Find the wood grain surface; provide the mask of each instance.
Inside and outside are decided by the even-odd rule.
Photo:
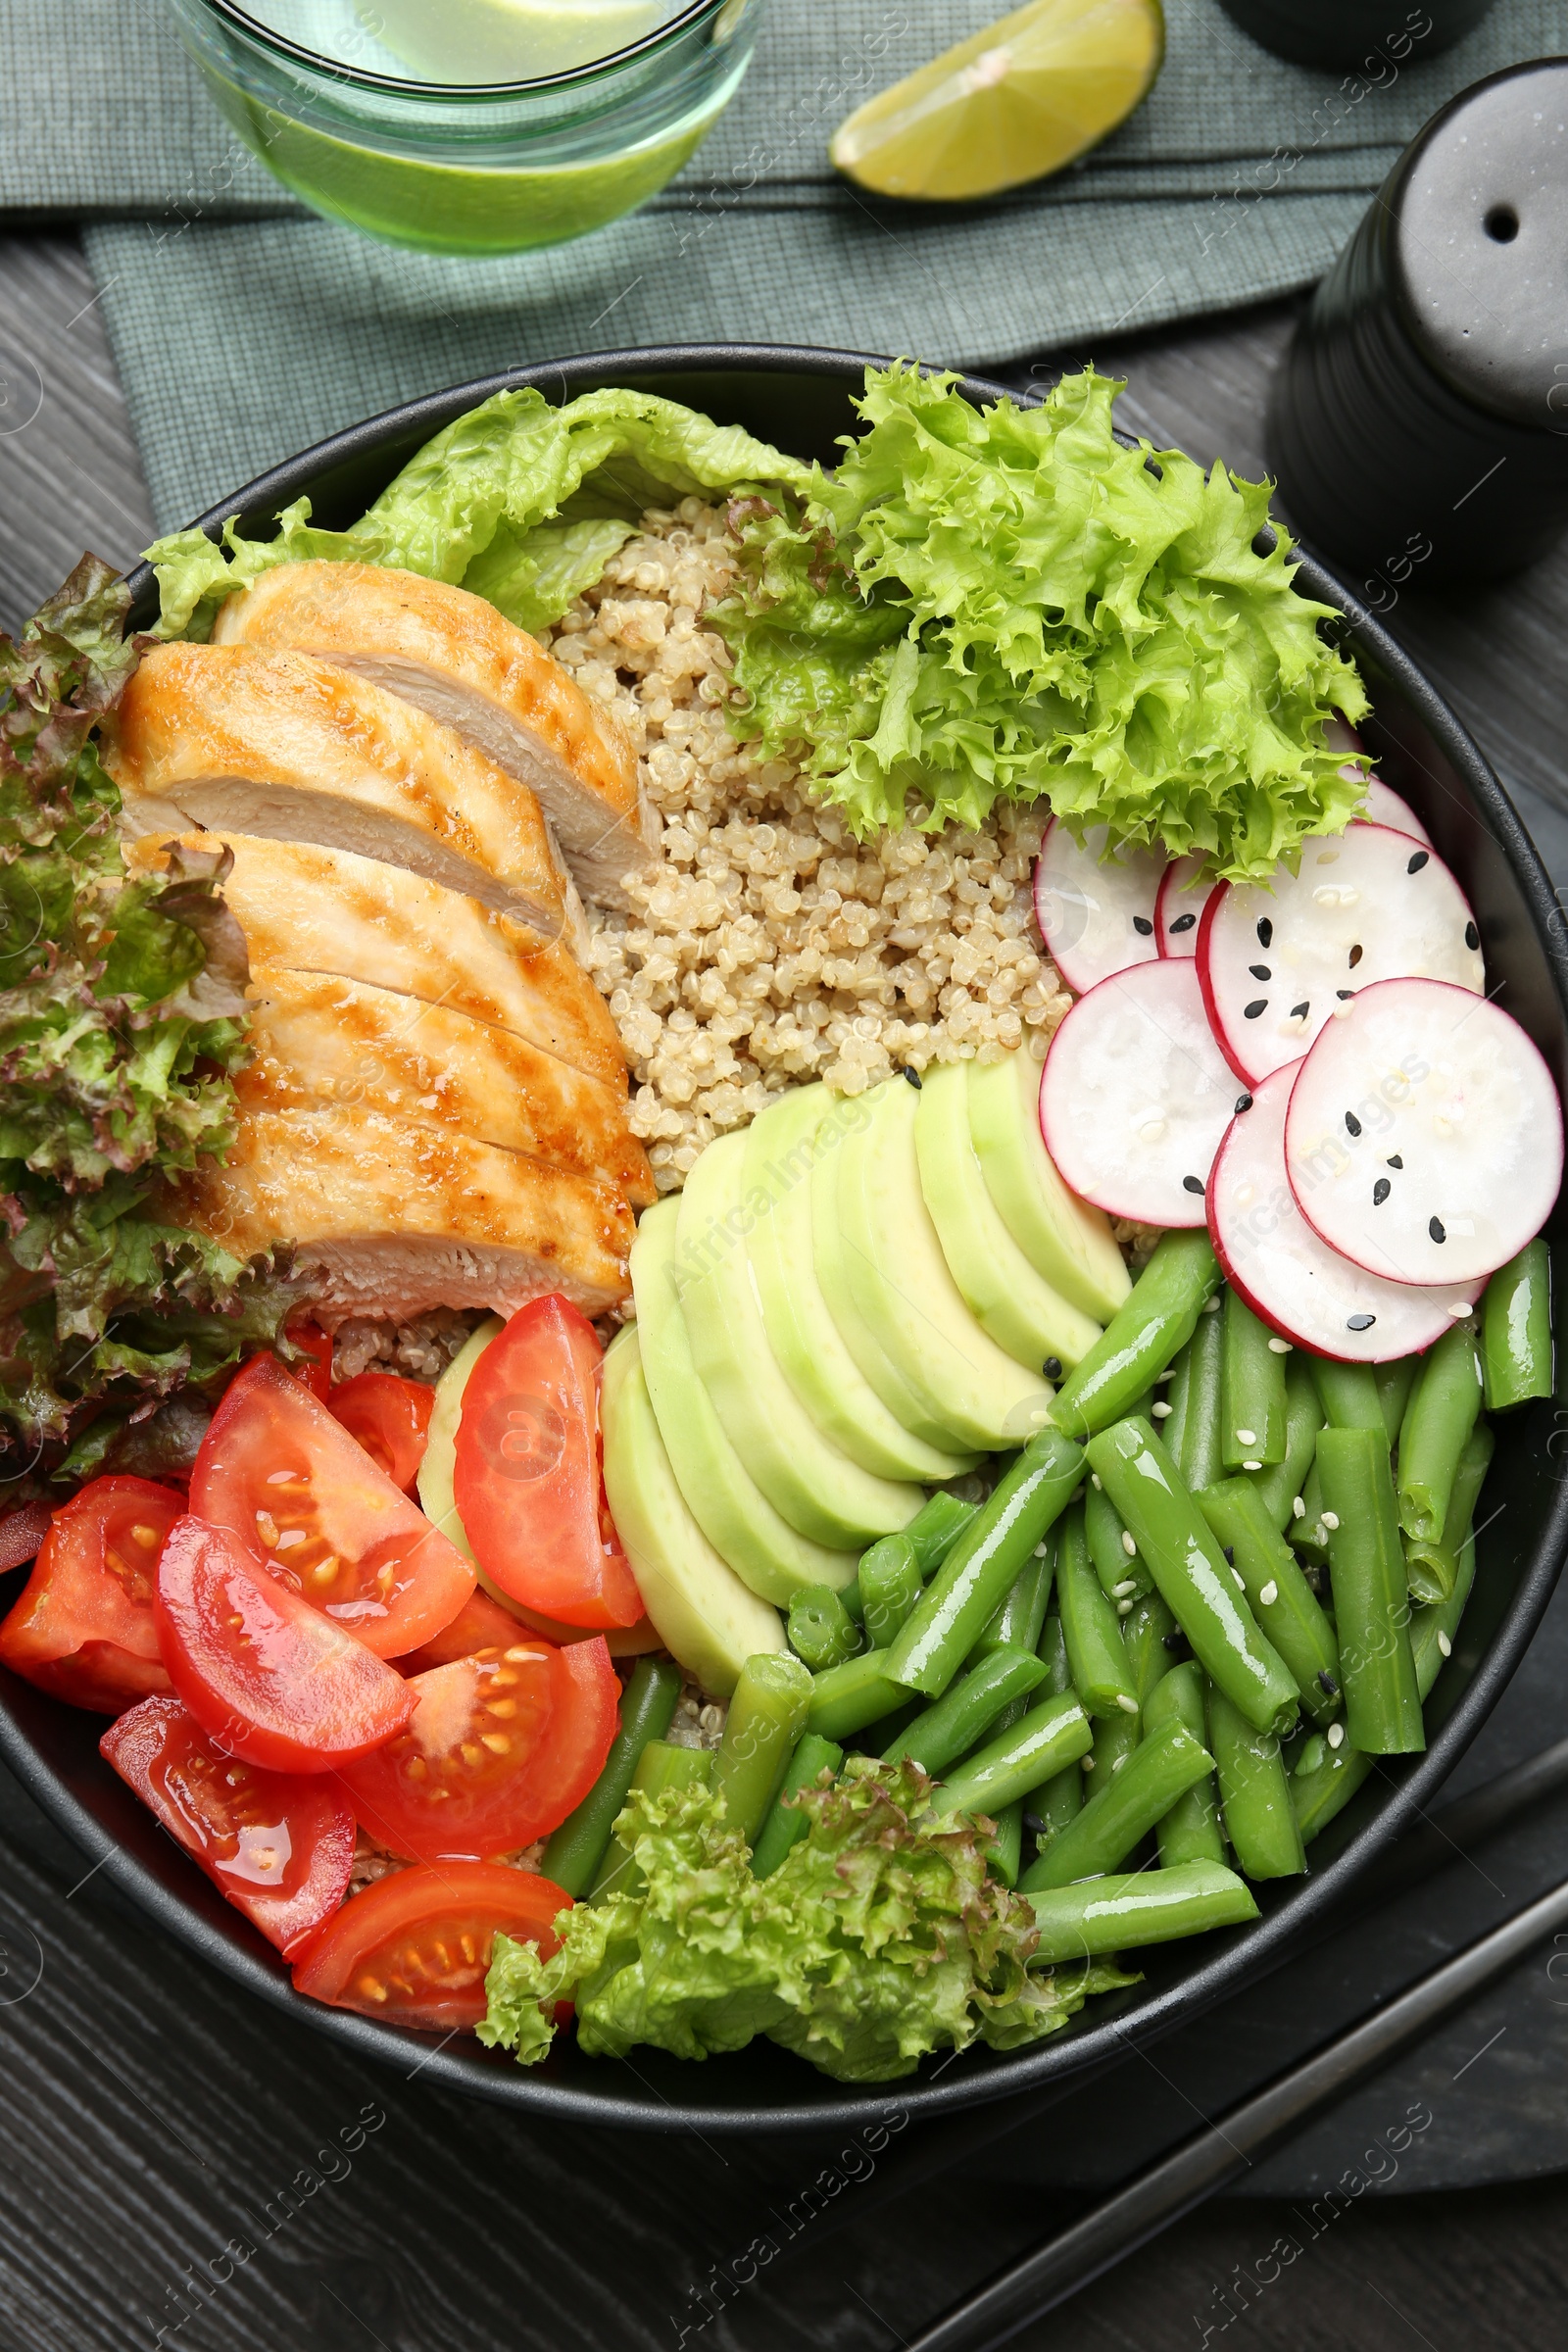
[[[1405,1913],[1395,1943],[1350,1935],[1247,1996],[1184,2048],[1159,2048],[952,2176],[884,2200],[912,2145],[891,2093],[881,2141],[746,2143],[609,2135],[539,2126],[364,2067],[246,1998],[113,1900],[14,1786],[0,1776],[0,2352],[115,2352],[163,2342],[196,2352],[633,2352],[699,2343],[712,2352],[883,2352],[1076,2208],[1078,2184],[1110,2178],[1254,2078],[1272,2034],[1353,2012],[1568,1866],[1568,1805],[1455,1866]],[[1568,1973],[1544,1952],[1402,2070],[1374,2085],[1254,2183],[1263,2192],[1201,2212],[1018,2343],[1108,2352],[1178,2352],[1225,2337],[1262,2352],[1461,2352],[1480,2345],[1561,2352],[1568,2284]],[[84,266],[70,238],[0,242],[0,626],[14,626],[88,545],[125,564],[150,535],[145,496]],[[1502,588],[1401,602],[1386,616],[1461,710],[1525,812],[1558,881],[1568,886],[1568,778],[1560,749],[1568,553]],[[1152,438],[1260,471],[1264,387],[1292,317],[1283,309],[1081,354],[1130,377],[1123,416]],[[1568,1658],[1568,1601],[1562,1599],[1464,1777],[1474,1779],[1559,1733]],[[1491,2167],[1549,2176],[1529,2185],[1444,2195],[1405,2193],[1412,2181],[1462,2177],[1489,2134]],[[1413,2103],[1432,2119],[1392,2153]],[[1359,2180],[1348,2201],[1324,2203],[1323,2182]]]

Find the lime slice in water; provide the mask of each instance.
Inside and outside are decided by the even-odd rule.
[[[878,194],[908,199],[950,201],[982,198],[1058,171],[1116,127],[1148,94],[1163,60],[1164,27],[1159,0],[1031,0],[1031,4],[994,24],[866,102],[846,120],[830,141],[830,159],[852,181]]]
[[[373,13],[379,40],[421,77],[453,84],[479,84],[528,79],[564,72],[612,54],[647,35],[675,12],[673,0],[446,0],[436,9],[426,0],[377,0]]]

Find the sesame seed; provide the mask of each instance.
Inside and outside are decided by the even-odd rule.
[[[1103,1491],[1101,1478],[1098,1473],[1091,1473],[1091,1480],[1094,1490],[1098,1493]]]
[[[1340,1528],[1341,1522],[1338,1514],[1326,1510],[1321,1513],[1321,1525],[1332,1533]]]
[[[1174,1409],[1168,1401],[1161,1399],[1154,1402],[1152,1407],[1152,1415],[1156,1418],[1170,1417]]]
[[[1043,1542],[1034,1547],[1033,1558],[1044,1558],[1048,1556],[1049,1547],[1047,1544]]]
[[[1124,1617],[1130,1613],[1134,1605],[1133,1599],[1119,1600],[1116,1604],[1117,1615]]]
[[[1464,1319],[1470,1315],[1473,1310],[1472,1303],[1456,1300],[1449,1303],[1447,1310],[1449,1317],[1457,1321]]]
[[[1259,1471],[1264,1467],[1260,1459],[1245,1459],[1242,1465],[1243,1471],[1253,1472]]]
[[[1130,1557],[1137,1557],[1137,1546],[1135,1539],[1130,1532],[1124,1530],[1121,1537],[1122,1549]]]
[[[1266,1607],[1271,1605],[1278,1599],[1278,1587],[1275,1580],[1271,1580],[1260,1589],[1258,1595],[1259,1604]]]
[[[1136,1715],[1139,1711],[1138,1701],[1128,1693],[1122,1692],[1117,1694],[1117,1706],[1128,1714]]]
[[[1295,1519],[1299,1520],[1305,1518],[1305,1506],[1303,1497],[1298,1494],[1292,1500],[1292,1514]]]
[[[1452,1655],[1452,1647],[1450,1640],[1446,1633],[1440,1629],[1437,1639],[1440,1652],[1446,1659]]]
[[[1137,1581],[1133,1579],[1127,1579],[1118,1583],[1111,1588],[1113,1597],[1120,1598],[1130,1594],[1136,1596],[1137,1589]]]
[[[1270,1351],[1282,1354],[1293,1352],[1292,1344],[1278,1337],[1270,1337],[1267,1344]]]
[[[1233,1579],[1238,1590],[1245,1593],[1246,1589],[1244,1580],[1240,1572],[1232,1568]]]
[[[1087,1774],[1092,1773],[1095,1768],[1095,1760],[1092,1754],[1086,1754],[1080,1760],[1081,1769]]]
[[[1346,1736],[1344,1724],[1336,1722],[1328,1728],[1327,1737],[1330,1748],[1338,1749],[1344,1742]]]
[[[1245,1446],[1251,1446],[1258,1443],[1256,1433],[1250,1429],[1238,1427],[1235,1433],[1237,1442]]]
[[[1218,1312],[1221,1305],[1221,1301],[1218,1296],[1214,1295],[1204,1301],[1202,1311],[1206,1314]]]

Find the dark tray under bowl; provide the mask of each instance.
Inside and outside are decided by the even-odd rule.
[[[976,2049],[893,2086],[846,2089],[766,2042],[699,2066],[639,2050],[636,2067],[583,2057],[570,2040],[530,2071],[466,2039],[436,2042],[297,1997],[280,1959],[176,1848],[96,1754],[99,1720],[53,1701],[0,1669],[0,1751],[36,1800],[113,1882],[178,1938],[247,1987],[346,2047],[440,2084],[538,2114],[657,2131],[837,2130],[897,2107],[925,2116],[1045,2086],[1156,2037],[1275,1966],[1430,1800],[1485,1720],[1528,1644],[1555,1583],[1568,1527],[1561,1456],[1568,1460],[1568,1417],[1545,1401],[1501,1423],[1473,1600],[1428,1709],[1433,1742],[1421,1758],[1390,1760],[1312,1847],[1310,1876],[1258,1890],[1262,1917],[1247,1928],[1152,1951],[1138,1988],[1095,2003],[1064,2033],[1005,2058]],[[1344,642],[1363,668],[1377,713],[1365,730],[1388,780],[1415,806],[1469,896],[1482,929],[1493,986],[1544,1052],[1562,1088],[1568,1073],[1568,966],[1563,914],[1524,829],[1481,753],[1430,683],[1378,622],[1320,565],[1303,560],[1297,576],[1303,591],[1344,612]],[[554,401],[608,383],[660,391],[808,457],[832,461],[836,436],[853,429],[863,357],[801,349],[712,345],[603,354],[512,371],[411,403],[335,437],[266,475],[200,520],[211,529],[235,513],[259,536],[287,503],[308,492],[318,523],[340,527],[355,519],[414,452],[450,420],[502,387],[537,386]],[[151,579],[144,565],[132,577],[141,622],[151,619]],[[964,388],[980,404],[999,396],[1000,387],[972,378]],[[1566,1265],[1560,1202],[1553,1219],[1557,1264]]]

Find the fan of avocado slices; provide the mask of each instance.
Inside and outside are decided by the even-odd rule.
[[[248,1264],[211,1242],[158,1220],[155,1203],[161,1182],[232,1140],[232,1072],[246,1054],[244,940],[220,896],[221,858],[184,858],[167,877],[127,878],[117,840],[118,793],[101,764],[94,737],[139,659],[123,635],[129,598],[122,580],[89,555],[14,640],[0,636],[0,1494],[6,1502],[109,1465],[155,1473],[188,1458],[201,1408],[174,1393],[217,1381],[248,1350],[276,1337],[291,1298],[283,1266]]]

